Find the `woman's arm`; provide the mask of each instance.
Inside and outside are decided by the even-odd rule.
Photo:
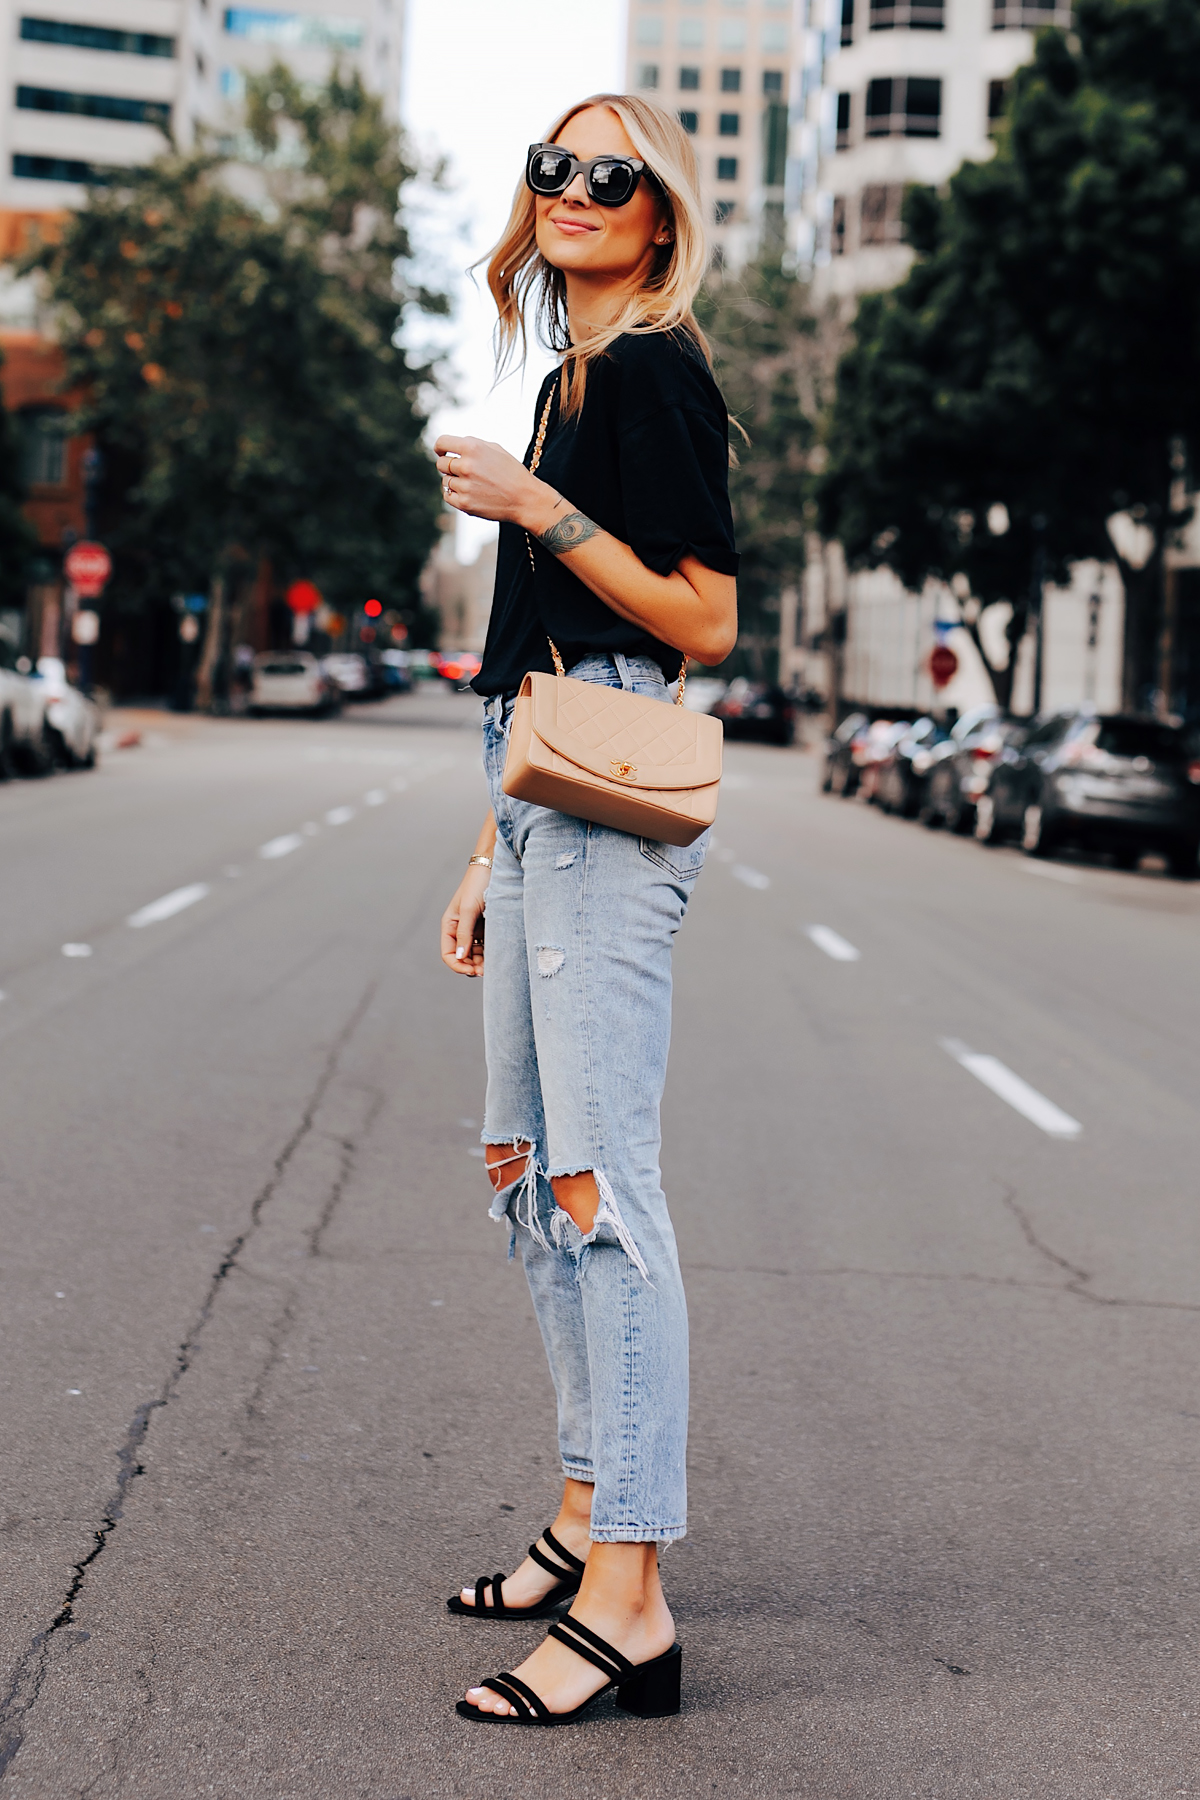
[[[661,577],[646,567],[630,547],[599,527],[500,446],[477,439],[442,436],[435,445],[447,503],[471,515],[518,524],[553,554],[569,560],[570,569],[613,611],[689,657],[709,666],[721,662],[735,646],[737,626],[735,578],[708,568],[694,556],[684,557],[672,573]]]
[[[484,963],[484,905],[492,868],[477,864],[469,866],[443,915],[441,923],[441,957],[446,966],[455,972],[469,976],[482,975]],[[473,855],[492,857],[495,845],[496,826],[494,815],[489,813],[477,839]]]

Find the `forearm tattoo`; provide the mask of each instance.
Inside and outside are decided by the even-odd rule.
[[[576,548],[598,534],[601,528],[579,511],[575,511],[551,525],[537,540],[546,548],[557,555]]]

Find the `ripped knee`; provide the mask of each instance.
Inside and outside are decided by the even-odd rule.
[[[585,1171],[580,1173],[553,1177],[551,1183],[557,1204],[566,1213],[585,1236],[594,1229],[600,1202],[599,1192],[592,1171]]]
[[[488,1176],[494,1191],[498,1193],[515,1182],[526,1169],[533,1146],[528,1140],[517,1139],[510,1143],[485,1145],[485,1161]]]

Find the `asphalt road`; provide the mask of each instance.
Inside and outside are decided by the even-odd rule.
[[[141,746],[109,753],[98,772],[0,788],[0,1175],[3,1207],[2,1800],[308,1800],[696,1800],[696,1796],[885,1800],[1141,1800],[1200,1794],[1196,1588],[1200,1241],[1196,886],[1066,862],[1040,867],[819,795],[813,755],[734,745],[713,850],[680,941],[665,1167],[693,1312],[692,1531],[663,1564],[685,1651],[685,1712],[649,1723],[609,1711],[550,1734],[469,1725],[451,1710],[465,1684],[518,1660],[539,1629],[449,1619],[443,1597],[481,1569],[510,1568],[553,1510],[556,1479],[549,1385],[523,1280],[490,1222],[477,1142],[483,1083],[477,986],[441,972],[433,932],[484,810],[473,702],[425,694],[326,723],[141,718]]]

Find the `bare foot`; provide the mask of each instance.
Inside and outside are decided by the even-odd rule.
[[[636,1665],[666,1653],[674,1642],[674,1625],[658,1579],[657,1546],[638,1544],[594,1545],[582,1586],[570,1609],[572,1616],[598,1634]],[[608,1679],[601,1671],[554,1638],[548,1638],[514,1671],[543,1701],[552,1713],[569,1713],[605,1686]],[[498,1692],[483,1686],[469,1689],[465,1698],[480,1711],[503,1717],[516,1716],[516,1709]]]

